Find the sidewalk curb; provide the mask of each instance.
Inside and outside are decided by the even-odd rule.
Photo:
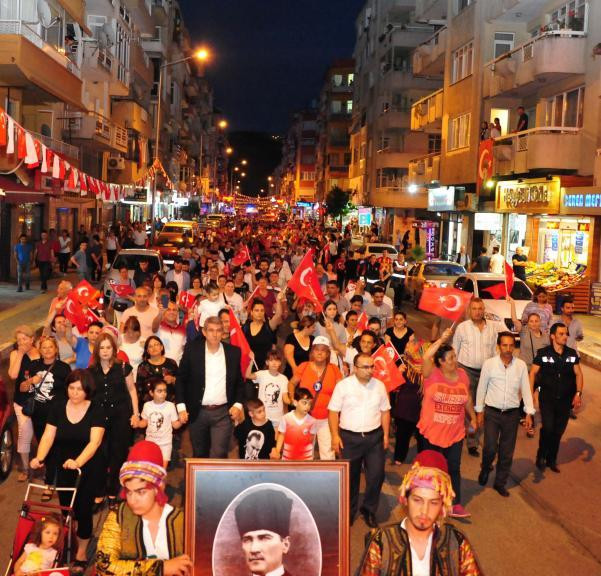
[[[596,369],[601,370],[601,358],[588,352],[584,350],[579,350],[580,356],[583,363],[590,367]]]

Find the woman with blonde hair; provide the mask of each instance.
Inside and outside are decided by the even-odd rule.
[[[22,468],[17,478],[20,483],[29,479],[29,457],[33,435],[33,425],[30,417],[23,413],[23,408],[31,394],[27,392],[21,392],[20,385],[24,380],[30,377],[31,366],[40,356],[38,349],[34,345],[34,332],[28,325],[20,325],[15,330],[14,336],[15,340],[14,350],[10,352],[8,375],[15,383],[15,391],[13,399],[13,404],[18,426],[17,451],[21,459]]]
[[[140,417],[139,413],[138,398],[134,382],[131,365],[123,362],[117,358],[118,348],[113,336],[107,333],[101,333],[96,342],[89,371],[94,381],[94,401],[104,409],[105,415],[105,434],[103,444],[109,471],[106,484],[106,492],[111,503],[115,503],[120,488],[118,475],[121,466],[125,460],[132,440],[132,428],[138,425]]]

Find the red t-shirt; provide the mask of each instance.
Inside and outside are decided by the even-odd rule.
[[[312,416],[308,414],[300,421],[295,417],[294,412],[288,412],[280,421],[278,428],[278,432],[284,435],[284,441],[282,455],[282,460],[313,460],[314,435],[316,434],[316,421]]]

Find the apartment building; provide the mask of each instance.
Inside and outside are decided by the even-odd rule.
[[[385,235],[389,236],[402,224],[407,226],[408,218],[412,218],[427,206],[426,194],[409,188],[407,178],[410,159],[428,152],[429,140],[428,135],[410,130],[410,119],[411,104],[438,87],[436,79],[417,77],[413,74],[411,54],[415,47],[427,39],[436,30],[432,24],[414,22],[415,1],[406,0],[368,0],[357,17],[356,24],[357,35],[354,53],[355,65],[353,115],[350,133],[351,149],[350,183],[354,204],[377,207],[376,217]]]
[[[316,161],[316,200],[322,203],[331,188],[338,187],[346,191],[350,189],[348,176],[350,161],[350,144],[349,131],[351,124],[353,99],[354,61],[350,59],[334,62],[327,71],[320,96],[318,120],[318,141]]]
[[[441,133],[440,152],[411,159],[409,179],[415,186],[429,191],[432,209],[442,220],[440,245],[442,255],[455,254],[462,243],[474,251],[497,244],[509,259],[517,246],[525,246],[531,260],[553,263],[562,269],[574,265],[587,266],[591,279],[599,277],[599,226],[595,226],[599,189],[593,188],[595,172],[599,170],[599,71],[601,4],[582,0],[491,0],[487,2],[472,0],[417,0],[416,18],[441,26],[431,38],[416,48],[412,58],[415,75],[440,75],[442,92],[438,89],[413,106],[412,127],[424,133]],[[492,123],[497,118],[502,135],[481,141],[481,122]]]

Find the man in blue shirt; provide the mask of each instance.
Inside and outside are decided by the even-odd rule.
[[[17,292],[23,292],[23,282],[25,282],[25,288],[30,291],[30,271],[32,260],[33,247],[28,241],[27,234],[21,234],[18,242],[14,247],[13,251],[17,266],[17,277],[18,285]]]

